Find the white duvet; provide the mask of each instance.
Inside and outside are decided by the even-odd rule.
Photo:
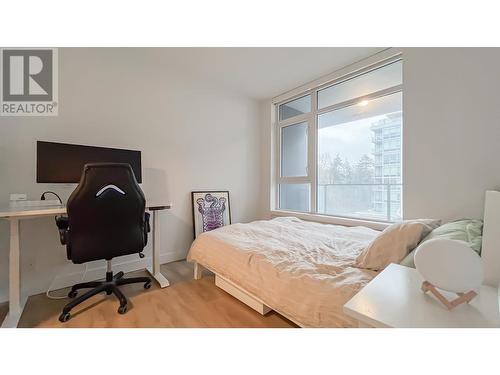
[[[375,276],[375,272],[354,267],[355,258],[380,232],[364,227],[347,227],[307,222],[291,217],[283,217],[265,221],[258,221],[246,224],[234,224],[201,234],[193,243],[188,256],[188,260],[200,263],[258,297],[267,305],[305,327],[349,327],[357,324],[342,312],[343,305],[358,291]]]

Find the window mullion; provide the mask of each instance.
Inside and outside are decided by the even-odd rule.
[[[313,183],[313,181],[307,176],[301,176],[297,177],[279,177],[278,182],[278,183],[283,184],[292,184],[309,183]]]
[[[305,113],[307,114],[303,114],[292,117],[278,122],[279,126],[280,127],[284,127],[307,121],[310,115],[310,113]]]
[[[309,150],[308,157],[308,176],[311,181],[310,208],[310,213],[317,213],[317,115],[316,117],[317,109],[317,90],[314,90],[311,94],[311,100],[312,110],[308,122],[308,130],[309,128],[308,139]]]

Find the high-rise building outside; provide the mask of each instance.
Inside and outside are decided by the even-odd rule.
[[[402,126],[402,112],[396,112],[387,115],[387,117],[372,124],[374,151],[373,149],[374,163],[374,185],[372,193],[373,195],[373,210],[376,216],[384,218],[388,221],[397,221],[402,219],[402,179],[401,156]]]

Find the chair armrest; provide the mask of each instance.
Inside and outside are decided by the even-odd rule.
[[[150,214],[147,212],[145,212],[144,219],[144,246],[146,246],[148,242],[148,234],[151,230],[150,219]]]
[[[147,212],[145,212],[144,223],[145,221],[145,229],[146,233],[149,233],[151,231],[150,220],[150,214]]]
[[[57,225],[60,237],[60,241],[62,245],[66,245],[67,243],[67,238],[69,225],[69,221],[68,217],[60,216],[59,217],[55,217],[56,225]]]

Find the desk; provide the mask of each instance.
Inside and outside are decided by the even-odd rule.
[[[450,311],[433,296],[429,293],[425,294],[421,289],[423,279],[415,269],[395,264],[391,264],[370,282],[348,302],[344,306],[344,312],[359,321],[359,327],[404,328],[465,328],[500,327],[500,319],[498,293],[497,288],[485,285],[481,286],[477,296],[469,303],[458,306]],[[447,294],[448,298],[452,294]]]
[[[0,219],[7,219],[10,223],[10,242],[9,265],[9,311],[1,326],[3,328],[16,328],[27,300],[27,296],[21,296],[20,263],[20,232],[19,230],[20,220],[30,219],[66,214],[66,206],[51,206],[49,207],[14,207],[0,208]],[[152,212],[153,220],[153,237],[152,246],[153,250],[152,265],[148,269],[152,276],[159,284],[161,288],[169,286],[169,282],[160,271],[159,251],[160,241],[160,225],[158,211],[171,208],[171,204],[152,204],[146,203],[147,210]],[[54,224],[54,235],[57,236],[57,229]]]

